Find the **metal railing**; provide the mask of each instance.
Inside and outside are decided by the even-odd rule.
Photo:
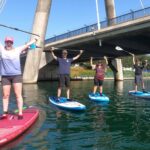
[[[150,7],[142,9],[136,11],[132,11],[131,9],[131,12],[114,18],[109,20],[107,20],[100,22],[101,28],[105,28],[110,26],[119,24],[124,23],[129,21],[138,19],[143,17],[148,16],[150,15]],[[63,34],[52,37],[46,40],[45,39],[45,44],[54,42],[60,40],[65,39],[79,35],[86,33],[91,32],[98,30],[98,28],[97,23],[83,27],[82,28],[71,31],[68,32]]]

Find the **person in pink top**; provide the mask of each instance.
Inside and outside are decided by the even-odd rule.
[[[96,93],[98,86],[99,88],[99,92],[102,97],[103,89],[103,83],[105,75],[105,74],[107,67],[106,67],[108,63],[107,58],[108,57],[104,56],[105,63],[101,63],[103,62],[99,60],[97,64],[93,64],[93,59],[91,56],[90,63],[90,64],[93,70],[95,70],[94,82],[93,93],[94,95]]]
[[[0,119],[4,119],[7,118],[8,109],[9,103],[9,98],[11,89],[11,85],[13,86],[15,95],[16,97],[18,108],[18,119],[22,119],[23,117],[22,110],[23,106],[22,89],[22,76],[20,60],[20,54],[29,48],[29,46],[37,41],[38,39],[36,38],[30,41],[24,45],[15,48],[13,47],[14,41],[13,37],[6,37],[4,43],[5,41],[5,45],[3,46],[0,42],[0,72],[2,84],[3,103],[3,114],[0,118]]]

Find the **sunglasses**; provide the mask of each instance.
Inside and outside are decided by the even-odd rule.
[[[7,41],[4,43],[9,43],[13,44],[13,42],[11,41]]]

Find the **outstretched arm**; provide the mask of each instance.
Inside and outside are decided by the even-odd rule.
[[[0,41],[0,50],[4,49],[4,47]]]
[[[80,52],[77,56],[73,57],[73,61],[74,60],[78,59],[82,54],[83,52],[83,50],[80,50]]]
[[[148,61],[147,60],[143,61],[145,62],[144,64],[145,68],[148,64]]]
[[[24,45],[17,48],[20,52],[22,52],[28,49],[30,45],[38,41],[38,39],[36,38],[30,41]]]
[[[106,65],[108,65],[108,61],[106,56],[104,56],[104,58]]]
[[[52,57],[56,60],[57,60],[57,56],[55,55],[53,51],[55,50],[55,47],[51,47],[50,51],[52,55]]]
[[[106,62],[105,69],[105,73],[107,71],[108,61],[106,56],[104,56],[105,64]]]
[[[135,65],[135,56],[136,55],[132,54],[133,60],[133,65]]]
[[[91,57],[90,60],[90,64],[93,70],[94,68],[95,70],[96,65],[93,64],[93,57]]]

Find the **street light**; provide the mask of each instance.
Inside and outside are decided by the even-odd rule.
[[[133,53],[131,53],[125,50],[119,46],[117,46],[114,48],[118,51],[123,51],[131,55],[133,55]]]
[[[144,5],[142,0],[140,0],[141,6],[144,10]]]
[[[102,29],[101,28],[100,23],[99,10],[98,4],[98,0],[96,0],[96,8],[97,20],[98,30]]]
[[[4,7],[6,3],[6,0],[0,0],[0,14],[2,12]]]

